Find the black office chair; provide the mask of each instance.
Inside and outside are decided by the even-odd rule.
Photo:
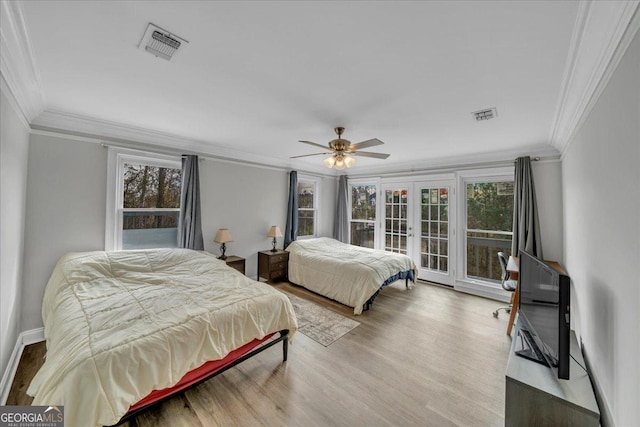
[[[493,312],[493,316],[497,318],[499,314],[499,310],[505,310],[506,313],[510,313],[513,306],[516,287],[517,287],[517,280],[511,280],[509,273],[506,268],[507,268],[507,261],[504,252],[498,252],[498,256],[502,272],[502,287],[507,291],[511,292],[511,297],[510,302],[508,306],[501,307]]]

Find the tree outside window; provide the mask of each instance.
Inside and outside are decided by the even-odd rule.
[[[354,245],[371,248],[374,248],[375,242],[376,199],[376,185],[351,185],[351,200],[350,243]]]
[[[467,236],[466,258],[467,277],[476,278],[498,282],[501,280],[501,269],[496,253],[502,251],[508,256],[510,252],[512,237],[513,207],[513,181],[504,181],[500,182],[486,182],[466,183],[466,208],[467,216],[466,220]]]
[[[305,181],[299,181],[297,189],[298,193],[298,237],[306,237],[315,236],[316,222],[316,214],[317,210],[316,203],[316,186],[315,182]]]
[[[177,233],[180,207],[181,179],[181,169],[164,167],[149,164],[124,162],[122,169],[123,178],[122,201],[122,249],[131,249],[169,247],[177,247]]]

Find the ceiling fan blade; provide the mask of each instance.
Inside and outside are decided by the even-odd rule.
[[[304,143],[318,147],[325,149],[325,150],[329,148],[327,145],[323,145],[309,141],[307,141],[301,140],[297,142],[299,142]]]
[[[326,155],[333,154],[333,152],[325,152],[321,153],[318,153],[303,155],[289,157],[292,158],[297,158],[313,156],[322,155]]]
[[[376,138],[371,139],[354,144],[353,144],[349,147],[349,151],[359,150],[360,149],[367,148],[384,144],[383,142]]]
[[[380,153],[366,152],[362,152],[359,151],[350,153],[348,154],[352,155],[366,157],[376,158],[380,159],[384,159],[388,158],[391,154]]]

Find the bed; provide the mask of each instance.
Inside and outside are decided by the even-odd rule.
[[[288,277],[291,282],[346,305],[354,308],[354,314],[357,315],[370,308],[374,300],[382,288],[400,279],[405,279],[405,284],[409,289],[409,280],[415,283],[416,267],[411,258],[405,255],[349,245],[327,237],[293,241],[286,249],[289,253]]]
[[[295,314],[287,297],[266,284],[254,281],[207,253],[181,249],[160,249],[137,251],[70,253],[59,260],[46,287],[42,310],[47,351],[46,361],[31,383],[27,393],[34,397],[33,405],[64,405],[66,426],[113,425],[177,391],[183,390],[214,374],[273,344],[278,333],[286,354],[286,342],[298,329]]]

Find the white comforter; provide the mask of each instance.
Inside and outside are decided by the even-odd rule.
[[[355,246],[342,243],[336,240],[328,238],[311,239],[294,241],[285,249],[290,253],[288,275],[290,281],[346,305],[354,308],[354,314],[361,314],[364,305],[381,287],[384,282],[391,277],[401,272],[413,270],[415,275],[416,267],[412,259],[405,255]]]
[[[47,345],[47,359],[26,392],[34,398],[33,405],[64,405],[66,426],[113,425],[127,412],[130,406],[154,390],[173,386],[186,373],[207,361],[221,359],[231,351],[253,340],[283,329],[289,329],[291,336],[297,328],[296,317],[288,298],[268,285],[251,280],[208,253],[167,249],[163,250],[71,253],[59,260],[46,288],[42,309]]]

